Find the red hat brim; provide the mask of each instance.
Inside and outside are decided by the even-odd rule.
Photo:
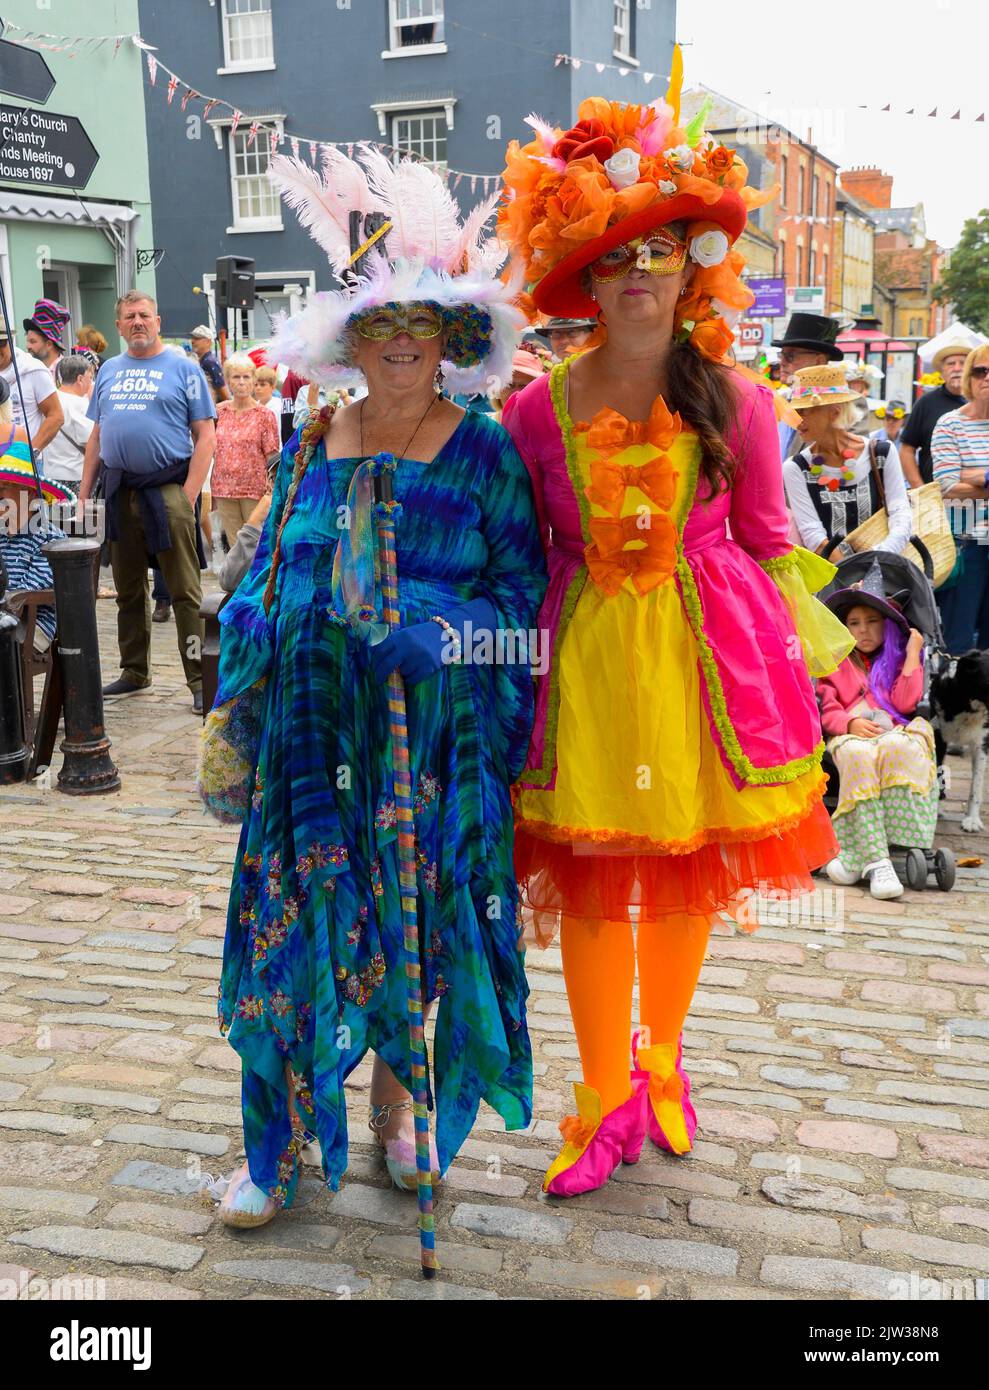
[[[571,317],[596,317],[600,307],[581,286],[581,273],[587,266],[614,248],[672,221],[709,221],[721,227],[734,244],[746,226],[747,209],[739,193],[725,188],[717,201],[709,204],[693,193],[683,193],[659,200],[629,217],[608,227],[600,236],[584,243],[561,261],[539,281],[532,293],[536,308],[549,315]]]

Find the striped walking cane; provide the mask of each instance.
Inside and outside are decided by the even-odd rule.
[[[425,1278],[433,1278],[438,1267],[435,1244],[427,1101],[427,1064],[424,1032],[417,908],[417,892],[409,746],[404,684],[397,669],[389,675],[388,694],[402,911],[408,1008],[408,1020],[418,1193],[418,1222],[422,1272]],[[371,461],[378,535],[383,619],[391,631],[400,625],[395,528],[402,506],[393,500],[393,474],[397,462],[390,455],[380,455]]]

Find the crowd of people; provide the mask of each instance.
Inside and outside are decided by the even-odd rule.
[[[288,156],[271,160],[274,179],[319,242],[343,285],[282,323],[264,351],[218,359],[208,326],[193,328],[190,355],[164,344],[154,299],[134,289],[116,307],[123,352],[105,359],[91,337],[64,351],[65,310],[43,299],[25,326],[27,352],[0,341],[1,500],[32,481],[28,428],[46,487],[103,499],[116,596],[121,669],[105,698],[138,695],[152,688],[149,565],[156,567],[156,616],[174,617],[186,682],[201,711],[202,572],[212,554],[225,590],[218,697],[205,725],[199,784],[207,809],[243,825],[231,892],[219,1003],[221,1028],[242,1059],[245,1158],[221,1202],[229,1225],[260,1226],[294,1200],[302,1147],[318,1137],[325,1180],[335,1188],[347,1167],[346,1074],[371,1050],[370,1124],[396,1186],[415,1187],[399,829],[388,679],[398,671],[406,696],[423,998],[434,1011],[432,1169],[440,1177],[465,1141],[483,1099],[514,1129],[533,1118],[522,930],[539,946],[558,939],[583,1076],[543,1188],[561,1198],[600,1187],[649,1140],[676,1156],[690,1152],[697,1126],[681,1038],[715,917],[740,910],[753,891],[789,896],[811,890],[815,870],[886,899],[902,893],[889,846],[932,844],[938,798],[931,724],[918,716],[928,644],[883,580],[881,557],[906,553],[915,529],[912,493],[933,482],[944,496],[958,558],[937,592],[948,653],[989,645],[989,529],[979,505],[989,496],[989,347],[950,342],[933,360],[944,384],[910,404],[880,397],[881,375],[870,362],[844,360],[836,318],[794,312],[779,340],[780,383],[734,367],[731,330],[749,300],[735,243],[760,199],[738,155],[679,122],[676,91],[667,104],[631,108],[589,98],[566,133],[531,117],[534,139],[509,146],[496,242],[477,215],[461,224],[439,177],[366,151],[356,160],[330,147],[321,180]],[[387,630],[373,530],[383,507],[396,520],[399,626]],[[877,558],[863,581],[842,587],[837,565],[857,552],[866,526]],[[503,653],[505,633],[526,639],[513,657],[473,657],[479,635]],[[825,750],[840,776],[834,816],[825,809]],[[372,506],[375,477],[393,474],[394,501]],[[630,1044],[635,975],[640,1029]],[[518,309],[523,283],[531,296],[531,322]],[[20,404],[9,411],[15,360]]]

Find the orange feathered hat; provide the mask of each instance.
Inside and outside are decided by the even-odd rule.
[[[747,186],[748,169],[736,152],[717,144],[703,132],[710,99],[686,125],[680,125],[681,55],[676,47],[667,97],[641,107],[590,97],[580,104],[576,125],[564,133],[532,114],[526,119],[536,135],[525,147],[512,140],[506,153],[505,192],[499,212],[499,234],[522,259],[534,306],[548,315],[597,316],[599,306],[583,289],[583,270],[605,253],[674,220],[686,222],[689,254],[695,265],[688,291],[677,306],[676,328],[702,354],[722,361],[733,343],[732,327],[754,298],[739,278],[745,260],[731,248],[745,228],[748,211],[769,201],[778,189],[758,190]]]

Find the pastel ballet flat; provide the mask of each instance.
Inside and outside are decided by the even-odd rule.
[[[234,1175],[220,1203],[219,1212],[223,1224],[229,1227],[244,1229],[259,1227],[271,1221],[278,1210],[277,1203],[251,1181],[248,1165],[246,1161]]]
[[[633,1079],[630,1098],[603,1116],[600,1094],[592,1087],[579,1083],[573,1084],[578,1115],[566,1117],[559,1126],[565,1145],[545,1175],[542,1191],[559,1196],[572,1196],[602,1187],[621,1164],[633,1164],[639,1160],[645,1137],[645,1104],[646,1082]]]
[[[395,1186],[401,1190],[416,1192],[418,1187],[418,1177],[413,1123],[398,1136],[387,1139],[383,1137],[381,1131],[394,1111],[412,1111],[412,1101],[406,1101],[371,1106],[368,1125],[382,1149],[387,1169]],[[429,1149],[432,1184],[436,1185],[440,1180],[438,1155],[432,1133],[429,1137]]]

